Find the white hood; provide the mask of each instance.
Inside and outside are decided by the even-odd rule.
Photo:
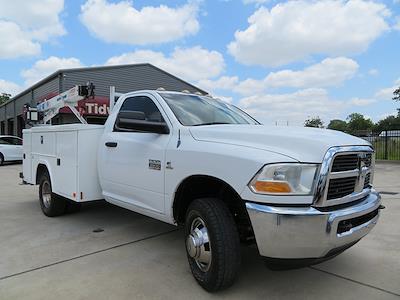
[[[190,131],[195,140],[201,141],[221,143],[236,145],[264,150],[282,154],[302,162],[307,162],[320,163],[328,149],[334,146],[370,145],[367,141],[338,131],[314,128],[269,126],[261,125],[235,125],[211,125],[191,127]]]

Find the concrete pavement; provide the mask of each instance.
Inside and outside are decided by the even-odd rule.
[[[243,247],[243,266],[236,284],[228,290],[215,294],[208,294],[198,286],[192,277],[186,260],[182,232],[174,227],[117,207],[101,202],[85,205],[81,212],[56,218],[47,218],[41,212],[38,202],[37,187],[19,185],[18,173],[22,165],[7,165],[0,168],[0,299],[185,299],[189,298],[198,299],[218,298],[227,299],[254,299],[258,298],[283,299],[400,299],[400,165],[378,164],[375,179],[375,186],[380,191],[399,194],[395,195],[383,194],[383,201],[387,209],[383,211],[377,227],[362,241],[333,260],[312,267],[288,271],[271,271],[265,268],[255,248]],[[100,232],[92,232],[96,229],[105,230]]]

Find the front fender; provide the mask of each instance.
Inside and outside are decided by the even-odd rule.
[[[221,180],[233,188],[238,195],[241,195],[254,175],[258,172],[263,165],[274,162],[296,162],[295,160],[286,156],[277,153],[235,145],[230,145],[218,143],[196,141],[186,137],[178,149],[174,143],[172,143],[166,153],[166,165],[170,166],[165,169],[165,185],[166,203],[165,207],[171,209],[170,214],[172,217],[172,205],[176,191],[182,181],[191,176],[200,175],[212,177]]]

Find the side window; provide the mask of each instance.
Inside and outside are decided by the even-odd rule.
[[[2,137],[4,138],[0,139],[0,144],[18,145],[22,145],[22,140],[18,139],[19,138],[9,137]]]
[[[159,110],[153,101],[149,98],[145,96],[137,96],[135,97],[127,98],[124,102],[120,110],[121,111],[137,111],[142,112],[146,115],[145,116],[146,121],[159,122],[164,122],[164,120]]]
[[[11,145],[15,145],[14,144],[13,138],[9,137],[3,137],[2,140],[3,140],[3,144]]]
[[[3,139],[5,138],[0,138],[0,145],[8,145],[9,143],[5,140]]]
[[[14,142],[12,143],[15,145],[22,145],[22,140],[18,138],[13,138]]]

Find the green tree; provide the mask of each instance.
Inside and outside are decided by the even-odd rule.
[[[357,133],[359,134],[366,133],[372,130],[374,124],[371,119],[365,118],[362,114],[358,113],[352,113],[347,117],[348,125],[348,132],[352,134],[356,134]]]
[[[396,89],[393,93],[394,97],[392,99],[396,101],[399,101],[400,103],[400,87]],[[400,108],[397,109],[398,113],[398,117],[400,117]]]
[[[0,96],[0,105],[7,102],[11,97],[11,95],[6,93],[1,93]]]
[[[309,117],[306,121],[305,119],[304,126],[307,127],[312,127],[319,128],[323,128],[323,122],[319,116],[315,116],[317,117]]]
[[[333,119],[335,120],[331,120],[327,127],[328,129],[337,130],[339,131],[346,132],[348,128],[347,129],[348,125],[347,122],[339,119]]]
[[[391,115],[391,116],[386,117],[386,118],[379,121],[374,127],[374,131],[380,132],[384,130],[400,130],[400,115],[396,116]]]
[[[396,101],[400,101],[400,87],[396,89],[393,93],[394,97],[392,99]]]

